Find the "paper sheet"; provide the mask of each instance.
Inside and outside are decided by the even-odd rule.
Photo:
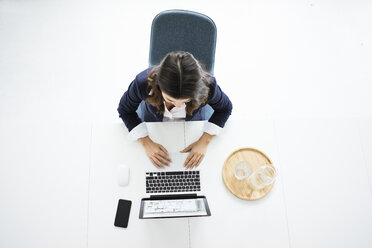
[[[169,168],[165,168],[168,170],[183,170],[185,169],[184,166],[183,166],[186,159],[189,154],[190,153],[169,153],[169,155],[172,161]]]

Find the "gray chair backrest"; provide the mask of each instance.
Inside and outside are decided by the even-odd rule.
[[[168,52],[180,50],[189,52],[200,62],[205,65],[205,69],[213,75],[216,44],[217,31],[216,26],[212,19],[203,14],[191,11],[183,10],[167,10],[157,14],[152,23],[150,43],[149,66],[158,64]]]

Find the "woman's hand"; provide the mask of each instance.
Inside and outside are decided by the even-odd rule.
[[[170,158],[169,159],[169,154],[167,150],[161,145],[152,141],[149,137],[150,136],[147,136],[143,138],[139,138],[138,141],[142,144],[146,151],[147,156],[148,156],[151,161],[157,168],[161,168],[165,166],[169,166],[169,162],[172,162]]]
[[[213,136],[209,134],[204,132],[202,136],[201,136],[199,140],[193,143],[180,152],[183,153],[190,151],[190,153],[186,159],[184,165],[186,169],[192,169],[198,167],[205,155],[207,150],[207,147],[209,143]]]

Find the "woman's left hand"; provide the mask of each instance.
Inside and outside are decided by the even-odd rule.
[[[206,153],[208,145],[213,136],[207,133],[204,133],[200,138],[199,140],[191,144],[183,150],[179,152],[183,153],[191,151],[190,152],[190,153],[186,159],[184,165],[185,169],[192,169],[198,167],[203,159]]]

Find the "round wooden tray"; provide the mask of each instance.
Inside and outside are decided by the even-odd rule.
[[[263,165],[272,164],[271,160],[263,153],[257,149],[251,148],[241,148],[241,149],[234,151],[226,160],[224,164],[222,172],[223,180],[227,188],[236,196],[241,199],[248,200],[256,200],[261,198],[268,194],[274,185],[275,181],[271,184],[260,190],[255,190],[250,187],[248,180],[248,177],[242,180],[238,180],[235,176],[235,167],[238,162],[243,160],[247,161],[252,164],[253,168],[253,172]]]

